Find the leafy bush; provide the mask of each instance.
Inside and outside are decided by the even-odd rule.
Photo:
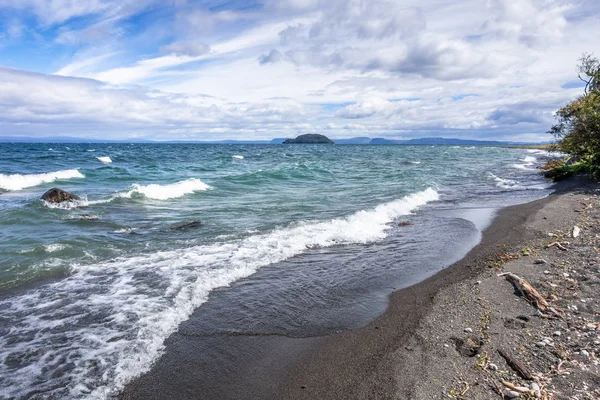
[[[559,150],[568,154],[579,157],[580,161],[571,165],[559,167],[564,174],[568,172],[575,173],[586,172],[600,178],[600,61],[591,55],[584,54],[580,60],[579,69],[579,78],[586,84],[584,94],[556,112],[557,124],[553,126],[549,132],[555,136]]]

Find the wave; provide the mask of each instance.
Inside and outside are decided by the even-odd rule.
[[[528,163],[534,163],[537,159],[536,157],[528,156],[526,156],[523,160],[523,162]]]
[[[244,159],[244,156],[238,155],[234,155],[231,157],[238,159]]]
[[[58,252],[59,251],[63,250],[68,246],[59,243],[56,243],[52,244],[48,244],[43,246],[45,251],[48,253]]]
[[[158,200],[166,200],[179,197],[199,191],[205,191],[211,188],[210,186],[196,178],[193,178],[171,184],[162,185],[156,184],[145,185],[134,184],[129,191],[117,194],[115,197],[126,198],[130,198],[137,194],[142,195],[147,198]]]
[[[102,157],[97,157],[98,160],[103,163],[112,163],[112,159],[110,157],[106,156]]]
[[[536,169],[531,168],[527,168],[533,165],[532,163],[528,163],[526,164],[511,164],[510,167],[517,169],[523,170],[527,170],[532,171]]]
[[[546,150],[538,149],[528,149],[527,151],[528,153],[542,155],[547,156],[552,154],[552,153]]]
[[[44,184],[53,182],[57,180],[62,180],[76,178],[85,178],[85,176],[76,169],[72,169],[70,170],[65,170],[40,174],[25,174],[27,175],[18,174],[8,175],[0,174],[0,189],[11,191],[15,191]]]
[[[121,258],[85,265],[73,265],[71,275],[66,279],[40,287],[34,291],[0,301],[4,317],[13,328],[8,334],[0,338],[0,359],[25,357],[28,361],[18,366],[0,363],[0,376],[6,377],[0,392],[8,397],[23,397],[33,386],[49,397],[105,399],[116,394],[133,378],[149,370],[164,349],[164,341],[197,307],[206,302],[211,291],[253,274],[261,267],[293,257],[315,247],[367,243],[383,239],[392,227],[391,222],[438,198],[438,193],[431,188],[366,211],[360,211],[347,217],[323,221],[310,221],[237,240]],[[56,374],[57,365],[67,359],[72,367],[66,375]],[[44,354],[32,354],[30,348],[44,348]],[[95,323],[82,325],[78,322],[84,319]]]
[[[510,190],[523,189],[523,187],[517,181],[509,179],[502,178],[495,175],[489,172],[489,176],[494,179],[497,183],[496,184],[497,187],[504,189],[512,189]]]
[[[90,200],[84,195],[78,200],[69,201],[61,203],[51,203],[43,201],[44,205],[49,208],[68,210],[87,207],[100,204],[105,204],[113,201],[117,199],[141,197],[157,200],[166,200],[181,197],[199,191],[206,191],[212,187],[195,178],[186,180],[175,183],[163,185],[155,184],[145,185],[133,184],[129,190],[117,193],[106,199]]]

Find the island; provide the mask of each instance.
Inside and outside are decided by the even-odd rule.
[[[301,135],[294,139],[286,139],[282,144],[334,144],[334,142],[325,136],[318,134],[305,134]]]

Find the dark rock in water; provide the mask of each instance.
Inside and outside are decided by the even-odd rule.
[[[175,226],[168,229],[175,230],[183,230],[196,229],[202,226],[202,224],[200,220],[196,220],[185,224],[176,226]]]
[[[57,188],[53,188],[45,192],[41,197],[41,199],[46,201],[50,203],[60,203],[68,201],[80,200],[81,199],[77,196]]]
[[[580,161],[580,157],[578,156],[572,156],[566,161],[565,165],[568,166],[572,165]]]
[[[295,139],[288,139],[283,142],[283,144],[335,144],[330,139],[323,135],[317,134],[305,134],[299,136]]]

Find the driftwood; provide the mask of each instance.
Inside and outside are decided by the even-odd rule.
[[[525,280],[516,275],[512,273],[505,273],[498,276],[504,276],[530,303],[541,311],[546,312],[550,306],[546,300]]]
[[[550,306],[546,299],[539,294],[527,281],[514,274],[509,272],[500,274],[497,276],[505,276],[508,281],[512,283],[515,288],[524,296],[527,301],[543,313],[551,313],[555,317],[563,319],[565,314],[562,311]],[[547,317],[549,316],[545,315],[543,316]]]
[[[563,251],[568,251],[568,249],[562,245],[567,244],[568,246],[569,242],[559,243],[561,242],[554,242],[550,244],[548,244],[546,248],[556,247]]]
[[[517,392],[530,394],[531,396],[535,396],[535,391],[530,389],[526,387],[517,386],[507,381],[502,381],[502,384],[506,387]]]
[[[501,349],[498,349],[498,353],[504,358],[509,366],[514,370],[524,379],[529,380],[533,380],[533,377],[527,368],[520,362],[514,358],[509,354],[505,351]]]

